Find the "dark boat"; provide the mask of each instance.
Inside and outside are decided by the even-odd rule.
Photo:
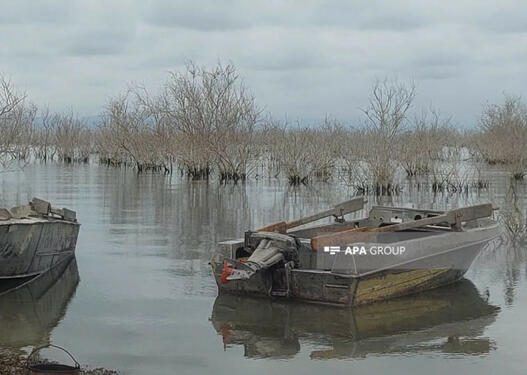
[[[16,207],[9,210],[0,208],[0,283],[18,279],[27,280],[52,268],[66,260],[73,258],[80,226],[77,221],[75,212],[65,208],[61,209],[53,208],[48,202],[35,198],[27,205]]]
[[[290,222],[281,222],[253,231],[248,231],[243,239],[220,242],[213,254],[210,262],[220,293],[228,293],[276,298],[282,298],[348,306],[356,306],[424,291],[452,283],[462,278],[476,257],[488,242],[500,235],[502,227],[492,218],[494,209],[490,203],[445,211],[437,211],[406,208],[374,206],[365,218],[345,220],[344,216],[364,209],[364,199],[360,197],[341,204],[327,211]],[[319,219],[334,216],[336,222],[317,226],[297,228]]]
[[[416,352],[439,352],[466,355],[483,355],[494,349],[496,344],[489,338],[484,336],[485,329],[494,322],[500,309],[488,303],[469,280],[464,279],[450,287],[437,289],[414,295],[354,308],[350,310],[318,305],[279,300],[268,300],[224,294],[217,297],[212,311],[211,322],[216,332],[222,337],[223,345],[227,348],[240,345],[244,347],[244,356],[252,358],[287,358],[295,356],[303,346],[310,351],[310,358],[321,360],[334,358],[349,359],[365,358],[369,355]]]

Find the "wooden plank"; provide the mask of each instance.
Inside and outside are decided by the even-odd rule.
[[[451,225],[460,228],[462,223],[480,218],[491,216],[493,211],[493,204],[482,204],[463,208],[455,209],[448,211],[443,214],[403,223],[387,225],[382,227],[368,228],[356,228],[334,233],[317,236],[312,238],[311,245],[313,250],[320,250],[327,246],[350,244],[358,242],[364,242],[369,238],[368,233],[373,234],[383,232],[399,231],[432,225],[443,224]],[[364,232],[362,235],[357,232]]]
[[[338,204],[334,208],[316,214],[293,220],[288,222],[282,221],[257,229],[257,231],[277,232],[284,233],[289,229],[313,222],[330,216],[342,216],[363,209],[365,202],[364,197],[358,197],[351,200]]]

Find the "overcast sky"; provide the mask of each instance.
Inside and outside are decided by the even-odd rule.
[[[191,59],[201,65],[211,65],[219,60],[234,62],[261,106],[278,118],[314,122],[329,114],[349,124],[361,116],[357,108],[364,107],[372,81],[377,77],[396,77],[415,80],[417,87],[417,106],[435,106],[461,126],[473,126],[484,103],[501,100],[503,92],[527,96],[527,0],[484,0],[426,1],[422,0],[352,1],[315,1],[257,0],[235,1],[203,0],[93,1],[62,0],[16,1],[1,0],[0,21],[0,72],[7,76],[35,102],[59,111],[72,109],[83,115],[98,115],[107,98],[120,92],[130,82],[138,82],[152,88],[159,86],[169,71],[181,69],[186,60]]]

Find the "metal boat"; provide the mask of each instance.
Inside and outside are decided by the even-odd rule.
[[[22,280],[30,279],[49,270],[66,260],[71,259],[74,255],[80,225],[77,221],[75,212],[66,208],[58,209],[51,207],[50,203],[35,197],[28,205],[21,206],[10,209],[0,208],[0,284],[5,284]]]
[[[464,275],[476,257],[487,243],[501,234],[501,226],[492,218],[495,208],[490,204],[483,204],[446,211],[437,211],[395,207],[373,206],[365,218],[346,220],[345,215],[363,210],[366,202],[362,196],[340,204],[329,210],[304,218],[288,222],[280,222],[246,233],[244,238],[220,242],[214,252],[210,262],[220,292],[248,295],[301,300],[309,302],[356,306],[431,289],[457,281]],[[332,215],[336,222],[309,227],[305,225]]]

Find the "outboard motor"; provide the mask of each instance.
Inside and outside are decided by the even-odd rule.
[[[292,262],[296,263],[298,259],[298,246],[295,238],[288,235],[272,232],[247,232],[245,239],[245,247],[249,252],[253,249],[252,253],[248,259],[244,262],[236,262],[236,267],[227,267],[225,271],[229,274],[224,277],[227,281],[236,280],[248,280],[258,271],[269,268],[278,263],[282,262],[287,263]]]

